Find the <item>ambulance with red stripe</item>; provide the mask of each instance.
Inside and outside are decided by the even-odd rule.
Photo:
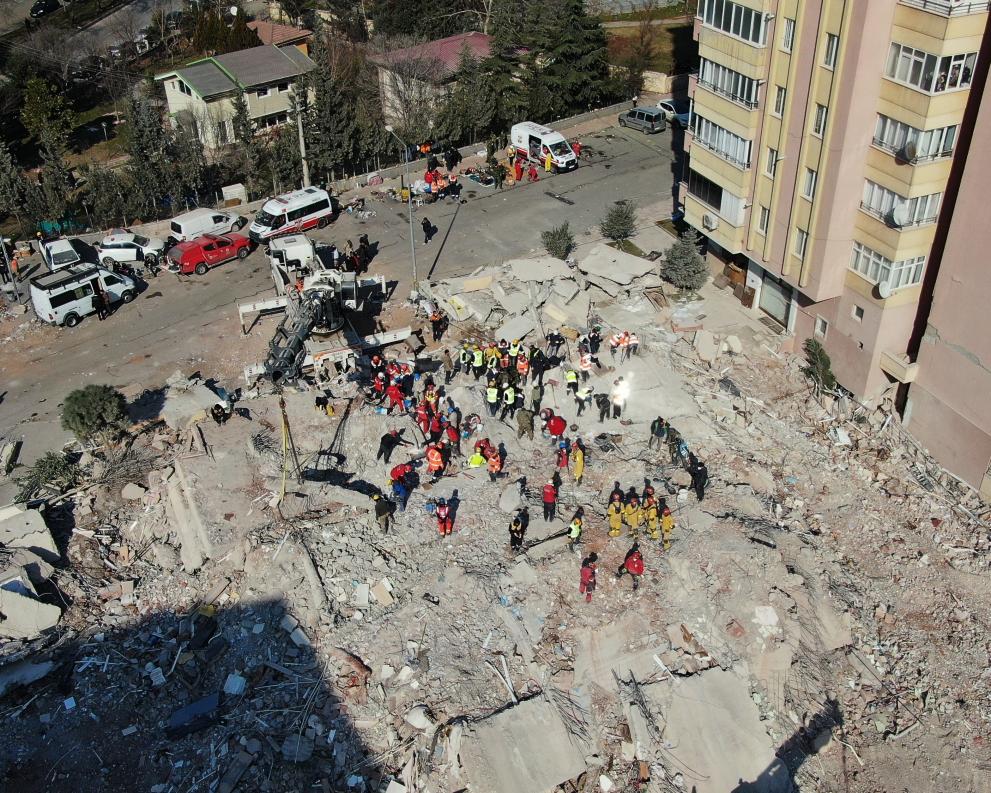
[[[325,190],[314,187],[308,187],[303,189],[280,195],[265,202],[252,223],[248,231],[251,241],[258,243],[283,235],[299,233],[315,227],[324,228],[337,217],[337,202]]]

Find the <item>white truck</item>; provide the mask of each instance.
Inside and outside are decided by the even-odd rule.
[[[288,288],[294,287],[298,279],[311,275],[319,271],[339,268],[339,260],[335,258],[336,248],[332,245],[314,242],[301,233],[272,239],[266,249],[277,294],[285,295]]]
[[[109,306],[119,302],[129,303],[137,296],[137,286],[131,278],[92,264],[77,264],[63,267],[58,270],[30,279],[30,291],[33,308],[38,319],[49,324],[75,327],[86,316],[95,312],[94,295],[98,291],[103,294]]]
[[[511,145],[515,148],[517,156],[538,164],[543,167],[548,154],[550,153],[552,172],[573,171],[578,165],[578,159],[570,145],[561,133],[532,122],[524,122],[513,125],[510,134]]]

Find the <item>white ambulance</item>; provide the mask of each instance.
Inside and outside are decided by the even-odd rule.
[[[552,172],[570,171],[578,167],[578,159],[569,143],[560,133],[532,122],[523,122],[514,125],[511,129],[510,138],[518,156],[543,166],[548,152],[551,156]]]
[[[327,191],[314,187],[309,187],[275,197],[266,202],[256,216],[249,229],[249,237],[256,244],[282,235],[299,233],[315,227],[324,228],[336,218],[338,208],[336,200],[331,197]]]

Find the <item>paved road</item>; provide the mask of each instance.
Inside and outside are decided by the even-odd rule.
[[[73,39],[81,52],[105,52],[108,47],[118,44],[127,38],[132,37],[151,24],[153,13],[162,8],[166,13],[182,8],[181,0],[133,0],[133,1],[76,34]]]
[[[269,270],[261,250],[243,262],[230,262],[198,279],[164,275],[152,281],[143,295],[102,323],[90,317],[75,329],[40,328],[22,342],[5,342],[0,360],[0,377],[6,391],[0,403],[0,437],[30,436],[24,452],[29,459],[67,438],[58,427],[59,403],[69,391],[89,383],[109,383],[136,393],[140,384],[157,387],[177,368],[187,373],[199,369],[208,377],[221,373],[236,387],[235,375],[245,364],[264,358],[264,346],[274,325],[266,321],[245,340],[241,336],[235,303],[272,294]],[[478,187],[463,205],[420,208],[415,219],[420,279],[432,271],[433,279],[466,273],[478,267],[541,251],[539,232],[568,220],[580,245],[599,240],[598,221],[614,200],[631,199],[643,206],[660,203],[658,217],[671,209],[671,132],[649,137],[614,128],[583,138],[585,143],[602,152],[601,159],[574,172],[497,192]],[[371,270],[398,282],[397,295],[408,294],[411,282],[408,227],[404,204],[375,202],[377,217],[363,225],[347,214],[315,237],[341,242],[365,232],[381,246]],[[425,214],[441,230],[429,247],[422,244],[418,226]]]
[[[23,27],[24,21],[29,15],[29,11],[36,0],[3,0],[0,4],[0,34]]]

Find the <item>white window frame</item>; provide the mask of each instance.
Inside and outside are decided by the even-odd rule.
[[[914,163],[943,159],[952,156],[957,138],[958,126],[954,125],[923,131],[892,118],[879,114],[877,119],[873,143],[877,147],[900,156],[910,142],[916,145],[916,156],[910,161]]]
[[[762,235],[766,235],[769,227],[770,211],[768,207],[759,204],[758,222],[757,231]]]
[[[780,118],[784,112],[787,96],[787,90],[784,86],[776,85],[775,90],[774,106],[771,114],[779,118]]]
[[[865,315],[865,310],[861,305],[853,304],[851,308],[851,317],[854,321],[859,322],[863,322]]]
[[[886,78],[930,95],[969,89],[972,82],[977,53],[973,52],[954,55],[939,56],[892,41],[884,72]]]
[[[865,180],[865,184],[861,209],[889,224],[893,224],[893,213],[896,207],[903,205],[907,206],[907,220],[900,228],[929,225],[936,222],[941,204],[941,192],[912,198],[907,198],[871,180]]]
[[[696,18],[701,20],[703,25],[756,47],[766,46],[767,22],[764,12],[727,0],[700,0]],[[745,36],[744,31],[745,21],[749,22]]]
[[[700,61],[698,85],[727,99],[750,109],[755,109],[758,104],[760,82],[713,61],[703,58]]]
[[[803,182],[802,197],[810,201],[814,200],[817,183],[818,174],[816,170],[806,167],[805,172],[805,178]]]
[[[828,107],[817,102],[814,109],[811,133],[817,137],[822,138],[825,132],[828,120]]]
[[[805,258],[807,251],[809,236],[808,231],[799,227],[796,227],[796,232],[794,241],[793,254],[802,261]]]
[[[751,164],[752,142],[734,134],[705,118],[697,113],[693,113],[690,122],[693,135],[693,144],[696,143],[708,149],[721,158],[744,170],[749,169]]]
[[[826,33],[825,38],[823,58],[823,66],[830,69],[834,69],[837,61],[839,40],[838,35]]]
[[[887,282],[893,291],[917,285],[922,282],[926,259],[925,255],[895,262],[855,240],[849,268],[874,284]]]
[[[814,332],[815,336],[822,339],[826,339],[828,333],[829,323],[824,317],[817,315],[815,319]]]
[[[768,146],[766,152],[766,157],[764,169],[764,174],[773,179],[776,173],[776,168],[778,160],[778,150]]]
[[[790,53],[793,51],[796,25],[796,20],[791,18],[783,17],[783,24],[781,48],[784,52]]]

